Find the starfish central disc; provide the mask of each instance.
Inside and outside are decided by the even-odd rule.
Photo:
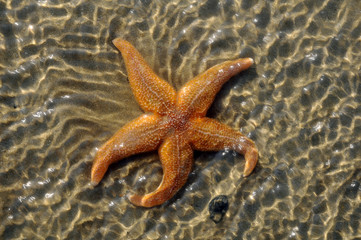
[[[188,122],[189,118],[183,114],[184,113],[177,111],[175,111],[168,114],[167,119],[168,120],[170,125],[175,129],[181,131],[185,130]]]

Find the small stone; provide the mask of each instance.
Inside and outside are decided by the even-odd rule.
[[[228,201],[228,197],[224,195],[218,195],[220,196],[216,196],[214,199],[213,198],[209,204],[209,207],[210,217],[215,223],[219,223],[223,218],[227,211],[229,206]]]

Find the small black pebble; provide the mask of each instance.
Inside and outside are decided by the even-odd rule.
[[[227,211],[229,206],[228,201],[228,197],[224,195],[219,195],[212,199],[210,203],[209,202],[209,207],[210,217],[215,223],[219,223],[223,218]]]

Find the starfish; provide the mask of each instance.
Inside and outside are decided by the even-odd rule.
[[[209,69],[184,85],[178,93],[165,81],[155,74],[137,50],[128,42],[117,37],[113,43],[121,53],[124,59],[130,85],[137,101],[146,113],[127,124],[122,128],[98,150],[91,171],[91,182],[95,185],[101,181],[110,164],[135,154],[151,151],[158,149],[163,171],[163,178],[158,188],[149,194],[141,195],[135,194],[129,196],[130,202],[137,206],[150,207],[160,205],[173,197],[186,182],[193,165],[193,150],[208,151],[218,151],[227,148],[244,155],[246,161],[243,175],[248,176],[254,169],[258,159],[258,151],[253,141],[249,139],[239,132],[217,121],[205,116],[217,93],[225,82],[233,76],[250,67],[253,63],[252,58],[244,58],[224,62]]]

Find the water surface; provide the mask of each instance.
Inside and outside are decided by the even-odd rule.
[[[0,110],[1,114],[0,127],[0,233],[1,239],[255,239],[348,239],[361,237],[361,150],[361,85],[360,78],[361,56],[361,5],[359,0],[286,1],[167,1],[29,1],[0,1]],[[130,90],[123,59],[110,41],[117,37],[123,37],[134,45],[158,74],[178,89],[195,75],[220,62],[241,57],[255,58],[255,66],[226,82],[207,115],[244,133],[255,141],[260,153],[259,163],[253,174],[246,178],[241,177],[244,165],[243,157],[231,151],[209,152],[196,152],[194,168],[186,185],[174,198],[161,206],[150,209],[135,207],[128,202],[125,196],[130,190],[141,193],[153,191],[161,181],[162,169],[156,153],[136,155],[112,166],[100,185],[94,188],[89,186],[91,165],[97,149],[122,126],[142,113]],[[217,195],[227,195],[230,207],[221,223],[215,224],[209,217],[208,204]]]

